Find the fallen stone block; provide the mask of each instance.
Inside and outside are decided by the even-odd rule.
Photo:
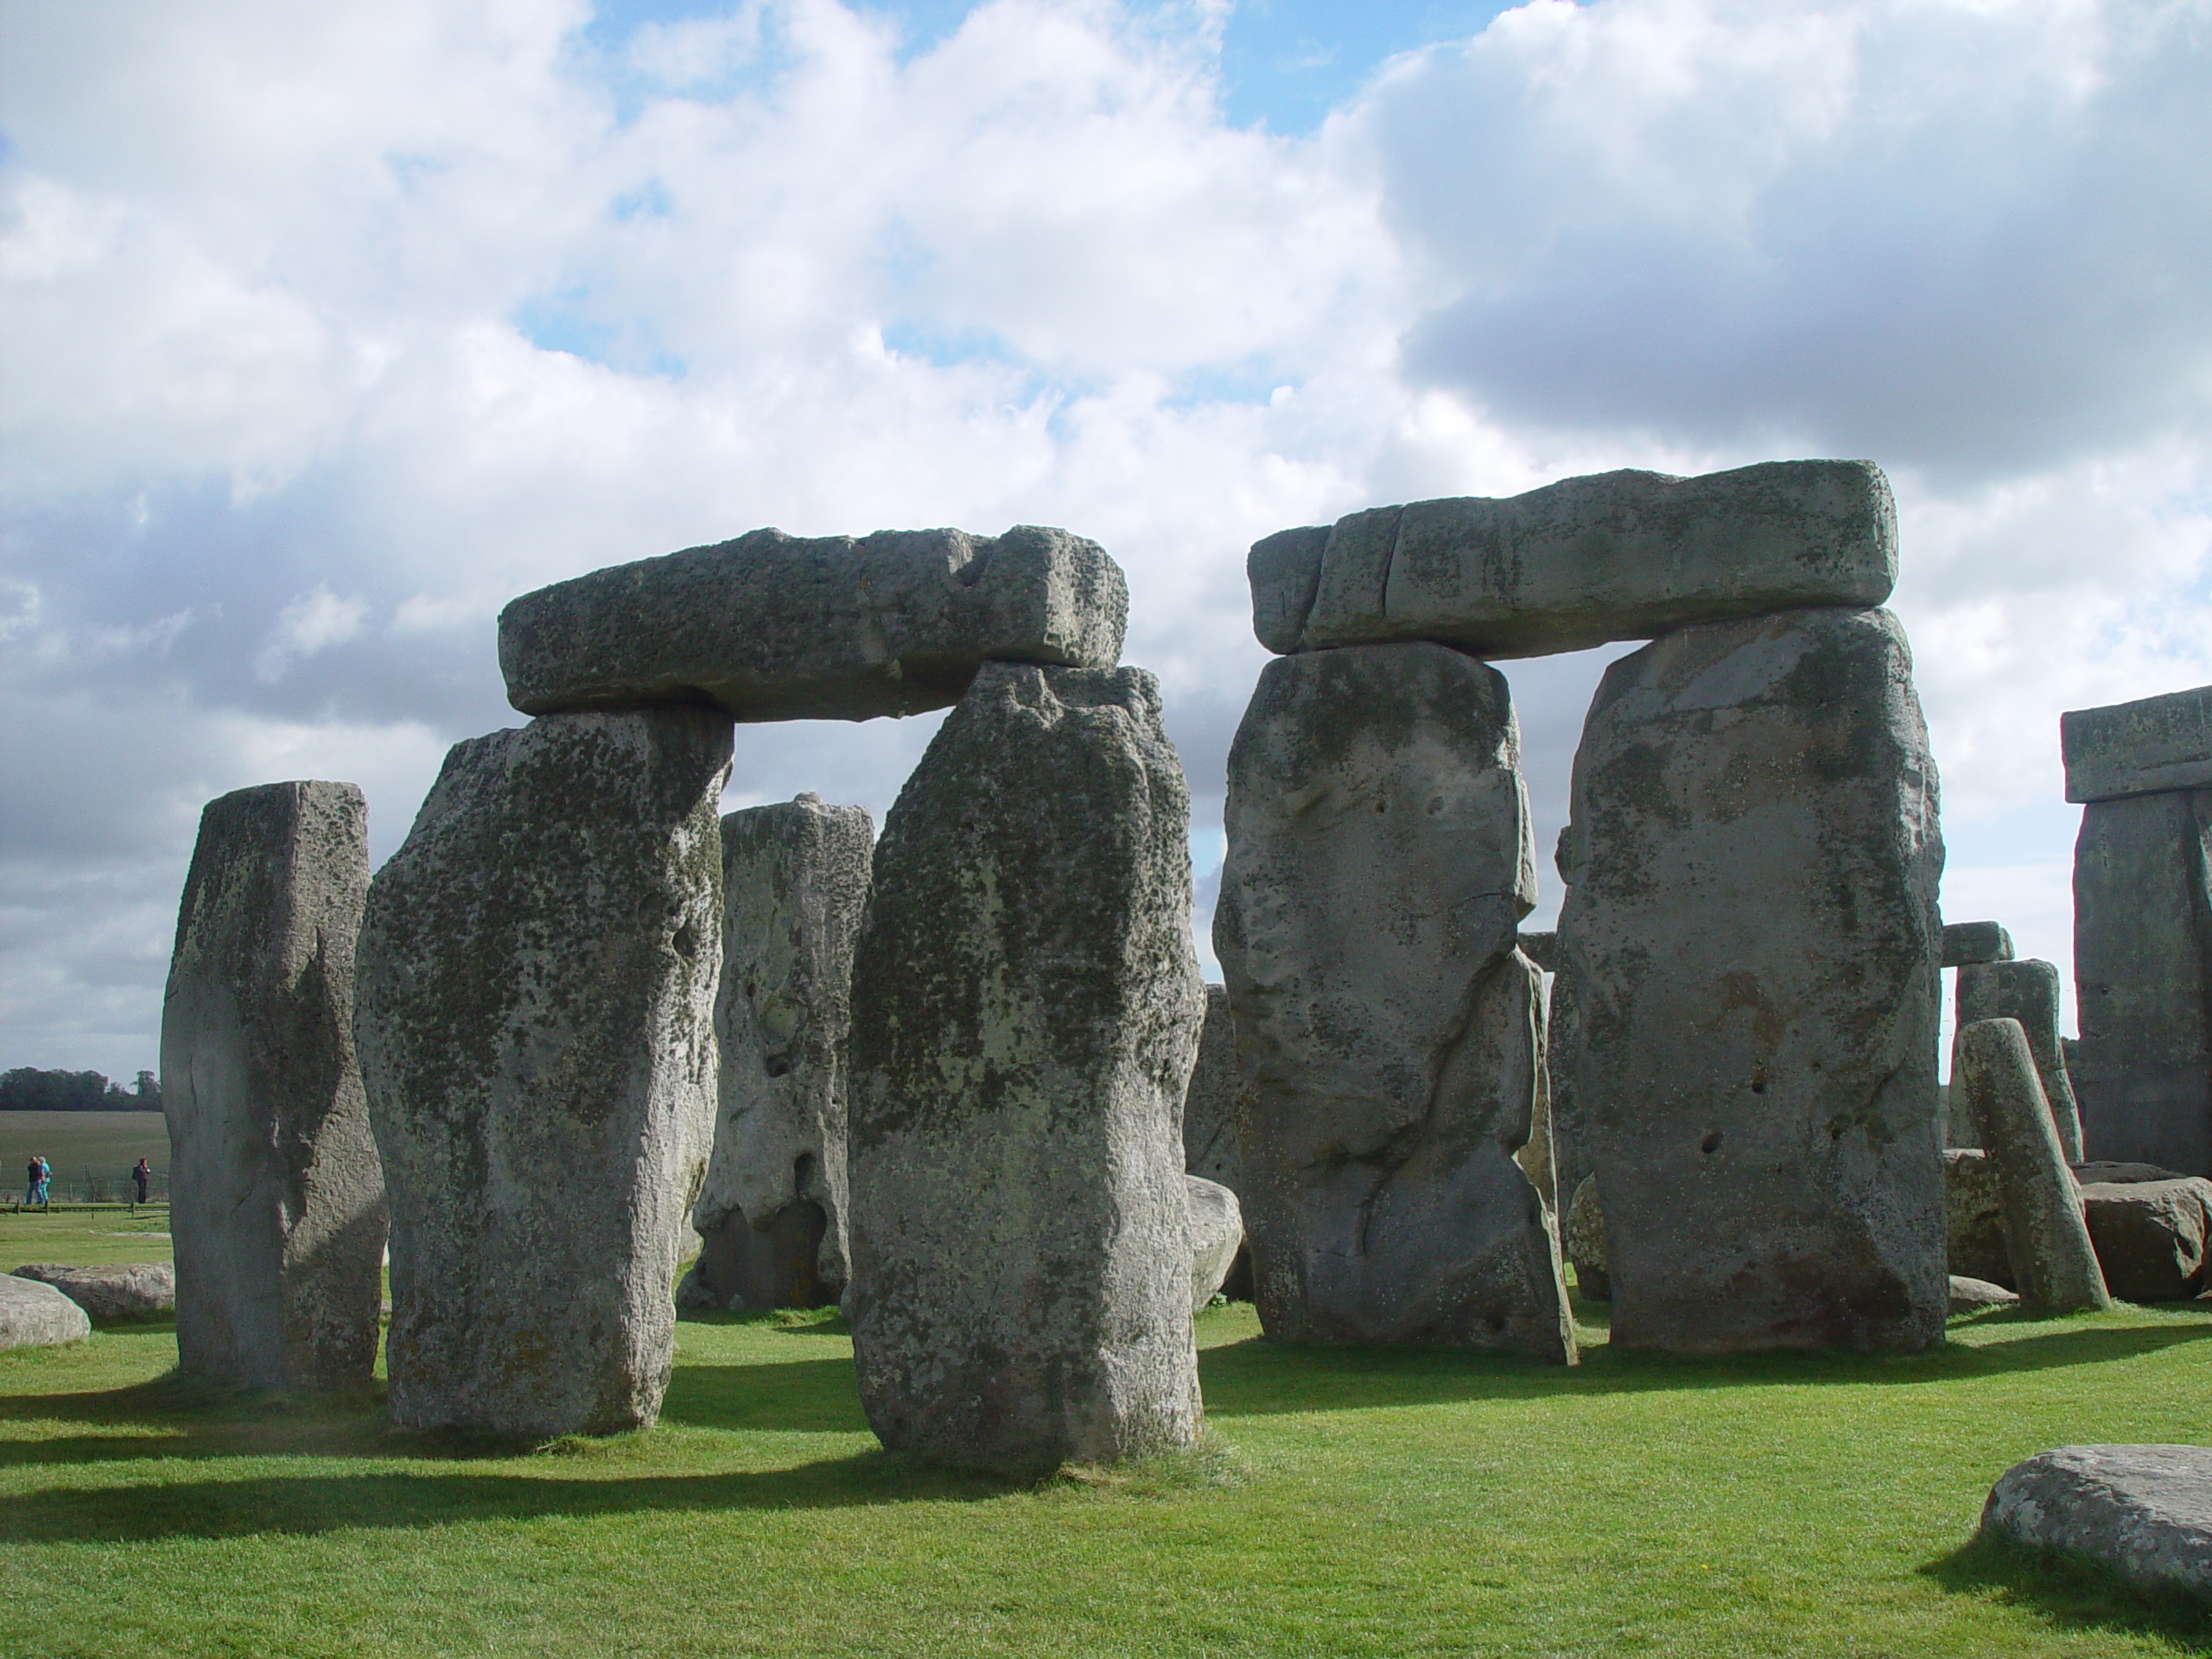
[[[2113,1296],[2134,1303],[2187,1300],[2202,1291],[2208,1230],[2212,1230],[2212,1182],[2200,1177],[2171,1180],[2082,1185],[2080,1190],[2085,1220],[2107,1287]]]
[[[13,1275],[54,1287],[79,1305],[92,1319],[104,1321],[149,1318],[172,1312],[175,1306],[175,1274],[170,1262],[143,1262],[120,1265],[89,1267],[54,1264],[31,1264],[16,1268]]]
[[[179,1370],[245,1388],[347,1388],[369,1382],[376,1357],[386,1219],[383,1182],[356,1057],[353,1027],[356,939],[369,880],[365,801],[353,784],[302,780],[238,790],[207,804],[183,893],[162,1014],[161,1077],[168,1135]]]
[[[2183,1445],[2083,1445],[2056,1447],[2016,1464],[1996,1482],[1982,1510],[1981,1529],[2033,1547],[2087,1556],[2139,1588],[2212,1599],[2212,1448]]]
[[[2065,1066],[2059,1029],[2061,1009],[2060,973],[2054,963],[2031,959],[1970,963],[1959,968],[1955,995],[1955,1030],[1985,1019],[2012,1018],[2019,1021],[2027,1038],[2062,1150],[2069,1165],[2082,1160],[2082,1135],[2076,1099]]]
[[[799,539],[767,528],[730,541],[594,571],[514,599],[499,617],[499,657],[512,704],[528,714],[708,702],[740,721],[904,715],[956,702],[985,659],[1106,668],[1119,660],[1128,604],[1123,573],[1096,543],[1060,530],[1020,525],[995,538],[946,529]]]
[[[1160,723],[1157,684],[1148,673],[988,664],[940,728],[887,817],[854,967],[849,1166],[854,1279],[847,1300],[861,1404],[883,1445],[957,1465],[1023,1470],[1118,1459],[1188,1444],[1201,1423],[1192,1314],[1192,1214],[1176,1122],[1199,1039],[1205,995],[1191,941],[1187,782]]]
[[[1961,1030],[1956,1047],[1957,1079],[1983,1128],[1989,1158],[1999,1174],[2007,1252],[2020,1293],[2028,1300],[2059,1311],[2106,1307],[2111,1302],[2084,1220],[2078,1188],[2063,1156],[2024,1032],[2017,1020],[1998,1019],[1976,1022]]]
[[[2021,1300],[2016,1293],[1997,1283],[1976,1278],[1954,1274],[1949,1278],[1948,1312],[1953,1315],[1979,1312],[1993,1307],[2017,1305]]]
[[[672,708],[632,713],[557,715],[454,746],[404,844],[376,874],[362,930],[356,1027],[373,1122],[391,1192],[390,1414],[399,1424],[535,1437],[614,1432],[653,1422],[671,1370],[675,1320],[671,1285],[709,1146],[715,1086],[712,1015],[721,961],[721,845],[716,809],[730,756],[730,722],[710,709]]]
[[[2017,1284],[2005,1241],[2001,1185],[1995,1163],[1980,1148],[1948,1148],[1943,1152],[1944,1167],[1947,1254],[1950,1274],[2012,1288]]]
[[[1453,498],[1356,512],[1329,527],[1285,531],[1255,544],[1248,563],[1258,639],[1277,653],[1414,639],[1441,641],[1492,659],[1575,651],[1612,641],[1652,638],[1673,629],[1812,606],[1874,607],[1886,601],[1897,577],[1895,517],[1888,481],[1871,461],[1803,461],[1767,463],[1688,479],[1630,470],[1569,479],[1510,499]]]
[[[2212,786],[2212,685],[2119,704],[2063,713],[2061,719],[2062,751],[2066,772],[2066,800],[2083,804],[2156,792],[2193,790]]]
[[[1192,1211],[1192,1304],[1194,1313],[1208,1306],[1214,1295],[1222,1291],[1244,1242],[1240,1205],[1235,1193],[1228,1187],[1198,1176],[1185,1176]]]
[[[1580,1004],[1574,1071],[1592,1167],[1603,1193],[1616,1345],[1684,1353],[1835,1346],[1913,1352],[1942,1340],[1947,1301],[1942,1166],[1936,1155],[1940,834],[1936,777],[1901,627],[1883,611],[1817,609],[1679,631],[1612,664],[1592,705],[1577,755],[1560,939]]]
[[[1992,921],[1945,924],[1942,934],[1942,967],[1955,968],[1968,964],[2011,961],[2015,950],[2008,931],[2000,924]]]
[[[1445,645],[1403,644],[1306,653],[1268,664],[1233,743],[1226,810],[1228,844],[1213,930],[1252,1096],[1242,1143],[1247,1185],[1241,1192],[1262,1326],[1274,1339],[1306,1342],[1429,1342],[1511,1349],[1567,1362],[1575,1353],[1552,1221],[1539,1192],[1513,1157],[1530,1135],[1542,1036],[1539,975],[1515,948],[1516,925],[1533,899],[1535,874],[1516,723],[1503,676]]]
[[[88,1316],[79,1304],[54,1287],[12,1274],[0,1275],[0,1350],[29,1346],[57,1345],[88,1338],[92,1329]]]

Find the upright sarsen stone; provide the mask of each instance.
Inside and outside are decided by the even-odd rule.
[[[1559,931],[1579,998],[1578,1086],[1592,1162],[1605,1202],[1617,1344],[1694,1352],[1834,1344],[1911,1351],[1941,1340],[1948,1300],[1936,1079],[1940,934],[1935,896],[1942,863],[1936,781],[1901,628],[1883,611],[1816,609],[1678,632],[1612,664],[1592,704],[1575,762],[1569,885]]]
[[[397,1422],[536,1436],[614,1431],[653,1421],[671,1370],[677,1249],[707,1155],[715,1091],[713,1007],[720,963],[721,849],[715,808],[730,757],[730,722],[709,709],[670,708],[636,713],[554,715],[455,746],[403,846],[377,874],[362,930],[356,1027],[373,1122],[392,1195],[389,1410]]]
[[[2065,1161],[2071,1165],[2083,1161],[2082,1135],[2075,1096],[2066,1069],[2060,1031],[2061,988],[2056,965],[2036,959],[1973,962],[1958,967],[1955,999],[1955,1008],[1953,1076],[1959,1074],[1955,1033],[1980,1020],[2005,1017],[2018,1020],[2025,1033]],[[1951,1140],[1960,1144],[1959,1128],[1980,1126],[1953,1122]]]
[[[1251,1095],[1242,1143],[1246,1183],[1241,1192],[1262,1324],[1274,1338],[1308,1341],[1429,1341],[1511,1348],[1564,1360],[1575,1353],[1554,1235],[1538,1191],[1513,1158],[1530,1133],[1541,1034],[1538,970],[1515,949],[1516,924],[1531,906],[1535,877],[1516,723],[1503,676],[1459,651],[1418,642],[1305,653],[1267,664],[1230,752],[1225,863],[1214,927]]]
[[[353,1025],[356,939],[369,880],[365,799],[353,785],[308,780],[238,790],[207,804],[185,887],[163,1008],[161,1082],[170,1141],[179,1363],[183,1371],[247,1387],[335,1388],[367,1382],[376,1355],[385,1221],[383,1184],[355,1056]]]
[[[1199,1401],[1192,1320],[1191,1215],[1176,1126],[1204,1016],[1203,988],[1189,936],[1188,785],[1160,723],[1156,682],[1141,670],[1053,670],[988,663],[936,736],[887,818],[854,968],[849,1147],[853,1282],[848,1300],[862,1405],[884,1445],[963,1465],[1022,1468],[1111,1459],[1187,1443],[1198,1429]]]
[[[2021,1294],[2029,1300],[2058,1310],[2107,1307],[2111,1302],[2085,1220],[2079,1187],[2063,1154],[2026,1039],[2017,1020],[1991,1018],[1969,1024],[1958,1033],[1956,1082],[1985,1132],[1989,1161],[1996,1167],[2007,1254]]]
[[[721,819],[723,877],[722,964],[715,1019],[719,1058],[719,1110],[712,1155],[692,1219],[704,1247],[678,1298],[728,1307],[813,1306],[836,1301],[847,1281],[846,1057],[853,949],[868,897],[874,835],[868,812],[804,794],[793,801],[736,811]]]

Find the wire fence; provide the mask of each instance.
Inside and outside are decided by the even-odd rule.
[[[136,1204],[165,1206],[169,1203],[169,1173],[165,1168],[150,1172],[144,1198],[140,1200],[137,1184],[130,1168],[80,1166],[73,1172],[56,1168],[48,1185],[45,1202],[49,1205]],[[0,1194],[0,1209],[16,1213],[41,1207],[32,1198],[27,1184]]]

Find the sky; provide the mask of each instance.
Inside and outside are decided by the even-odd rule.
[[[374,858],[397,847],[450,743],[507,724],[493,626],[505,600],[554,579],[775,524],[798,534],[1053,523],[1101,540],[1130,575],[1128,661],[1156,671],[1192,785],[1201,955],[1218,866],[1225,750],[1265,654],[1251,637],[1243,552],[1261,535],[1389,501],[1517,491],[1618,466],[1685,474],[1802,454],[1874,458],[1899,499],[1904,620],[1943,781],[1948,916],[2006,920],[2023,951],[2069,964],[2070,842],[2056,741],[2058,713],[2212,681],[2212,0],[1535,0],[1518,7],[1376,0],[917,0],[903,6],[819,0],[0,0],[0,1063],[131,1073],[153,1064],[176,905],[200,805],[230,789],[290,777],[349,779],[368,793]],[[728,807],[816,791],[883,814],[938,721],[741,728]],[[1598,673],[1627,647],[1509,664],[1541,849],[1564,822],[1570,756]],[[1546,861],[1537,926],[1560,899]]]

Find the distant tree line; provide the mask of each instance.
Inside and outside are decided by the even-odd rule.
[[[128,1090],[96,1071],[46,1071],[22,1066],[0,1073],[0,1110],[98,1111],[160,1109],[162,1102],[157,1078],[150,1071],[139,1071],[135,1086]]]

